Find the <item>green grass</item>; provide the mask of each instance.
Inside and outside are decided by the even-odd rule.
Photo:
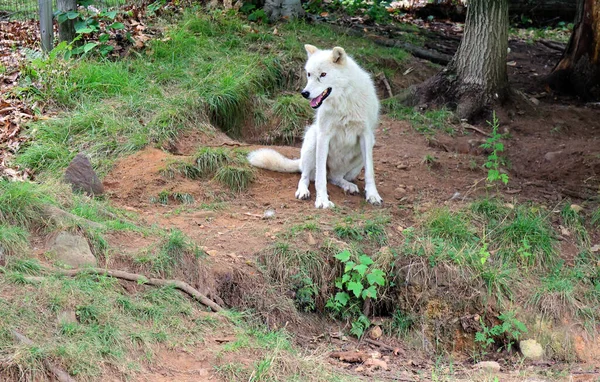
[[[424,229],[433,237],[439,238],[448,241],[458,247],[473,243],[477,241],[474,229],[469,222],[468,216],[462,211],[455,212],[445,208],[441,208],[430,211],[424,224]]]
[[[286,243],[279,242],[260,256],[258,262],[265,274],[274,285],[283,285],[288,289],[294,292],[294,301],[298,309],[305,311],[314,311],[316,307],[317,298],[321,297],[321,301],[325,300],[325,294],[328,287],[326,271],[328,267],[323,256],[318,252],[297,249]]]
[[[230,150],[223,148],[202,147],[196,154],[195,159],[196,167],[202,176],[212,175],[225,165],[233,163],[235,159]]]
[[[541,279],[541,284],[537,287],[529,302],[534,305],[541,313],[556,320],[564,319],[567,316],[573,316],[579,309],[581,302],[577,300],[576,280],[570,271],[561,264],[553,269],[549,275]]]
[[[225,345],[217,355],[217,364],[213,368],[224,381],[238,381],[242,380],[261,381],[315,381],[349,381],[354,380],[347,376],[333,372],[324,366],[319,356],[300,352],[292,345],[291,338],[287,332],[283,330],[270,331],[264,329],[263,325],[257,326],[252,318],[246,314],[244,323],[238,324],[236,340]],[[259,355],[249,359],[248,354]]]
[[[579,245],[584,248],[589,247],[591,243],[589,235],[584,223],[584,217],[576,209],[572,208],[570,201],[566,201],[562,208],[560,212],[562,224],[572,232],[575,236]]]
[[[250,168],[246,167],[228,166],[222,166],[217,172],[215,176],[216,180],[225,185],[232,191],[237,192],[243,191],[247,189],[254,179],[254,171]]]
[[[299,20],[278,26],[279,34],[273,35],[270,27],[254,24],[250,29],[248,21],[219,11],[207,14],[190,11],[178,22],[172,23],[165,33],[166,38],[152,42],[146,51],[118,61],[83,59],[66,63],[56,58],[35,61],[23,72],[27,74],[18,90],[19,96],[52,103],[61,113],[49,120],[32,123],[27,133],[36,139],[21,149],[16,162],[39,173],[48,171],[56,174],[65,167],[77,152],[86,151],[101,176],[108,171],[115,159],[151,145],[166,147],[183,131],[192,129],[211,130],[209,123],[236,137],[240,136],[242,127],[254,119],[247,116],[270,113],[281,120],[278,134],[288,141],[297,135],[310,115],[307,102],[298,96],[290,96],[285,90],[294,91],[304,81],[296,75],[305,60],[304,44],[306,40],[325,48],[340,45],[371,71],[380,71],[391,64],[400,65],[409,55],[398,49],[377,47],[365,39],[343,36],[323,25],[309,25]],[[37,81],[45,84],[41,89],[27,84]],[[296,38],[300,30],[305,37],[302,42]],[[264,98],[269,102],[255,102]],[[262,118],[265,125],[271,121]]]
[[[0,224],[9,224],[28,228],[41,223],[44,215],[43,211],[44,205],[54,203],[51,190],[47,186],[26,182],[12,182],[0,179]]]
[[[100,276],[82,275],[75,278],[44,277],[38,284],[21,286],[17,290],[15,285],[5,280],[0,284],[0,290],[5,297],[0,300],[0,312],[3,318],[0,324],[0,354],[7,356],[8,364],[3,374],[28,378],[41,372],[41,359],[51,359],[78,380],[100,379],[107,367],[119,376],[130,376],[149,360],[153,358],[156,345],[162,343],[169,346],[180,345],[192,345],[201,341],[204,332],[215,326],[205,320],[194,318],[199,306],[171,287],[157,288],[144,288],[137,295],[127,295],[115,279]],[[10,329],[17,329],[37,344],[31,347],[15,344],[10,333]],[[76,314],[77,321],[57,321],[57,315],[70,310]]]
[[[185,235],[179,229],[172,229],[163,240],[156,254],[148,258],[142,258],[138,261],[145,262],[149,262],[152,272],[165,277],[171,276],[175,269],[183,267],[184,257],[189,256],[195,261],[203,255],[203,252]]]
[[[271,109],[271,113],[278,122],[278,124],[275,128],[275,135],[271,138],[275,141],[280,141],[285,144],[293,144],[296,140],[301,138],[304,132],[304,128],[313,116],[313,112],[308,103],[299,95],[282,95],[275,100]]]
[[[438,132],[443,132],[452,136],[455,134],[455,130],[451,123],[454,122],[454,116],[452,112],[445,108],[428,110],[421,112],[412,107],[402,105],[396,98],[390,98],[382,101],[382,107],[384,112],[394,119],[408,121],[415,130],[420,133],[428,136],[433,135]]]
[[[334,227],[334,232],[338,238],[356,242],[360,242],[365,239],[372,243],[381,246],[387,244],[387,234],[385,228],[390,223],[390,218],[386,216],[378,216],[370,219],[360,216],[350,216],[339,222]]]
[[[5,224],[0,224],[0,254],[5,255],[14,256],[24,254],[27,250],[29,246],[29,232],[23,228]]]
[[[490,240],[494,240],[494,245],[498,247],[498,252],[505,261],[513,261],[524,265],[549,266],[555,263],[557,258],[556,236],[548,220],[547,213],[536,207],[521,205],[514,210],[514,215],[503,224],[490,236]]]
[[[591,219],[591,224],[597,227],[600,227],[600,206],[598,206],[594,211],[592,214]]]

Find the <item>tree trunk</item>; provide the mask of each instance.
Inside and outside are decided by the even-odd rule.
[[[586,100],[600,98],[600,0],[578,0],[576,24],[566,49],[561,59],[547,79],[549,86],[557,91],[576,95]]]
[[[273,22],[283,18],[289,19],[293,18],[297,18],[305,14],[300,0],[266,0],[263,8],[269,19]]]
[[[75,37],[75,29],[74,24],[75,20],[70,19],[58,24],[59,30],[59,37],[60,41],[64,41],[71,42]],[[60,12],[68,12],[77,10],[77,0],[57,0],[57,7]]]
[[[506,99],[509,93],[509,89],[506,65],[508,42],[508,0],[471,0],[468,7],[463,39],[454,57],[447,67],[440,73],[420,86],[417,90],[417,95],[421,103],[428,102],[447,104],[451,106],[456,106],[457,115],[461,118],[472,119],[492,104]]]

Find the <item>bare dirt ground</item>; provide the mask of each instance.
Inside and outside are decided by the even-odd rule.
[[[238,271],[248,276],[257,276],[256,259],[261,252],[279,240],[279,235],[294,225],[313,218],[326,227],[347,214],[363,213],[370,216],[383,212],[392,217],[391,227],[410,227],[416,213],[446,204],[461,204],[488,193],[519,202],[533,200],[553,207],[566,198],[585,206],[596,206],[588,200],[598,197],[600,189],[600,111],[595,106],[552,94],[537,81],[551,69],[561,54],[540,44],[533,45],[512,41],[510,76],[514,89],[521,91],[529,101],[517,100],[519,107],[499,112],[502,131],[510,134],[506,141],[510,185],[494,190],[485,189],[485,154],[478,146],[486,136],[457,124],[455,137],[439,133],[432,139],[417,133],[408,122],[382,117],[374,152],[377,184],[386,204],[380,209],[366,204],[361,196],[347,196],[337,187],[329,186],[331,200],[340,208],[339,212],[316,210],[312,201],[300,201],[293,198],[299,175],[257,171],[257,181],[245,193],[233,195],[211,180],[194,181],[180,177],[166,179],[158,173],[169,161],[189,158],[202,145],[253,148],[258,146],[233,141],[219,132],[208,138],[204,134],[192,133],[181,140],[171,152],[150,148],[121,160],[103,182],[113,202],[123,208],[139,213],[147,223],[180,229],[206,249],[216,280]],[[215,354],[233,333],[217,333],[207,339],[204,347],[183,352],[165,351],[158,356],[158,365],[143,372],[140,381],[182,381],[219,380],[212,369],[217,363]],[[398,350],[396,355],[378,346],[360,343],[359,348],[384,353],[391,371],[357,371],[356,366],[329,359],[335,367],[368,380],[375,378],[387,380],[428,380],[435,360],[421,352],[410,351],[395,339],[383,338],[383,342]],[[517,365],[504,362],[500,380],[539,380],[539,373],[548,368],[555,370],[565,369],[565,381],[598,381],[600,363],[579,365],[558,365],[551,363]],[[318,324],[308,324],[315,317],[307,317],[296,339],[305,349],[314,349],[327,358],[327,350],[351,350],[357,346],[356,342],[333,335],[343,328],[316,318]],[[192,205],[160,205],[149,201],[163,190],[192,194],[197,202]],[[111,237],[112,245],[131,253],[148,244],[148,239],[132,232]],[[465,354],[455,354],[458,380],[494,380],[472,371]],[[317,248],[324,239],[332,236],[332,228],[296,240]],[[398,229],[388,231],[391,247],[403,240]],[[299,147],[277,147],[285,156],[298,157]],[[275,210],[274,218],[262,219],[267,209]],[[434,164],[426,164],[423,159],[427,154],[436,158]],[[593,243],[599,243],[600,233],[591,232]],[[489,127],[481,123],[480,129],[489,133]],[[563,249],[568,253],[569,244],[564,244]]]

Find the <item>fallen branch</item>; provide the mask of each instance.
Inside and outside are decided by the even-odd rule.
[[[422,48],[408,43],[388,38],[367,34],[361,30],[353,28],[336,26],[329,23],[325,23],[333,29],[339,32],[347,35],[368,38],[376,44],[382,46],[399,48],[404,50],[416,57],[425,59],[438,64],[445,65],[451,61],[452,56],[429,49]],[[314,20],[320,22],[322,21]]]
[[[399,349],[386,344],[380,341],[374,340],[370,338],[364,338],[364,341],[368,343],[382,348],[390,351],[397,355],[396,353],[400,350]]]
[[[539,42],[549,48],[562,52],[566,49],[566,46],[567,45],[556,42],[553,41],[540,39]]]
[[[484,131],[472,125],[465,123],[460,125],[463,127],[463,128],[475,131],[487,137],[491,137],[491,135]]]
[[[157,286],[173,286],[177,289],[181,290],[201,303],[216,312],[222,311],[223,308],[191,286],[185,282],[178,280],[171,280],[152,278],[148,278],[143,275],[117,270],[112,270],[97,268],[85,268],[87,269],[64,270],[57,271],[56,273],[65,276],[73,277],[82,274],[91,274],[104,275],[130,281]]]
[[[69,374],[46,359],[43,360],[44,367],[50,371],[55,377],[57,381],[62,382],[77,382],[72,378],[71,378]],[[26,345],[32,346],[36,344],[31,340],[22,334],[13,329],[11,332],[14,338],[19,342]]]
[[[388,97],[391,98],[394,96],[393,91],[392,93],[391,87],[389,83],[385,74],[385,73],[381,72],[379,77],[380,77],[384,84],[388,93]]]

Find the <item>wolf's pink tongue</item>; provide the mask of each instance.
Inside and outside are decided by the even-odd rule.
[[[310,101],[310,106],[313,107],[317,107],[320,102],[322,98],[322,94],[320,94],[320,95],[314,98]]]

